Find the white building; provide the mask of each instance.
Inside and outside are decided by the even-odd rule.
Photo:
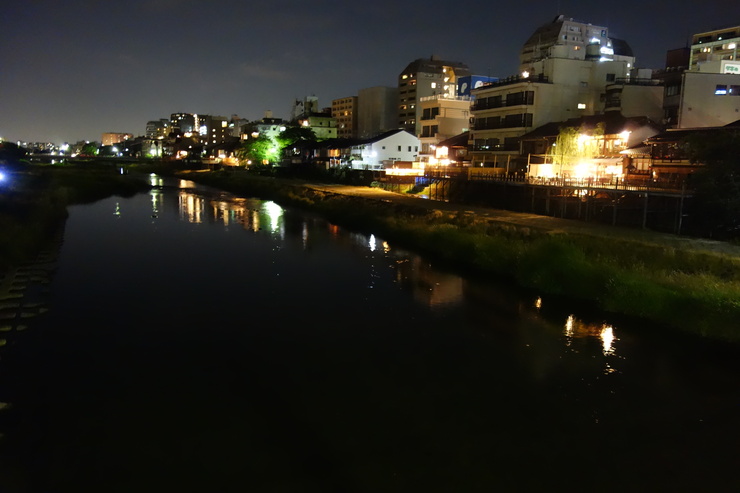
[[[412,162],[417,160],[420,146],[420,141],[416,136],[402,129],[396,129],[369,139],[355,142],[351,147],[351,166],[355,169],[381,169],[391,166],[395,161]]]

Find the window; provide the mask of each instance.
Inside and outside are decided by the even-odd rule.
[[[401,147],[399,144],[398,149],[398,151],[401,151]]]
[[[408,152],[411,152],[412,146],[408,146]]]
[[[606,81],[609,82],[614,82],[615,80],[615,74],[613,73],[610,73],[606,74]]]
[[[670,85],[665,87],[665,97],[675,96],[676,95],[680,94],[680,90],[681,86],[679,85]]]
[[[578,103],[577,108],[580,110],[586,109],[586,104],[584,103]]]
[[[740,96],[740,85],[731,85],[728,92],[731,95],[736,96]]]
[[[728,93],[727,86],[725,85],[716,85],[715,93],[713,94],[718,95],[727,95]]]

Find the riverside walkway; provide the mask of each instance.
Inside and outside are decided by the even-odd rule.
[[[555,233],[559,232],[600,237],[606,239],[616,239],[661,245],[670,248],[692,250],[733,256],[740,260],[740,245],[719,241],[682,236],[640,229],[606,225],[540,215],[426,199],[384,190],[379,188],[347,185],[306,183],[302,186],[326,193],[333,193],[392,203],[429,210],[438,210],[451,213],[466,213],[473,214],[478,218]]]

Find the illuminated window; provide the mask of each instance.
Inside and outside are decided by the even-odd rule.
[[[728,93],[727,86],[725,85],[717,85],[715,91],[714,95],[727,95]]]
[[[582,103],[578,103],[577,108],[581,110],[584,109],[586,109],[586,104]]]

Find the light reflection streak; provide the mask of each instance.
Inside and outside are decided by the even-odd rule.
[[[162,195],[160,191],[156,190],[152,190],[150,194],[151,199],[152,211],[152,217],[156,217],[159,213],[162,206]]]
[[[274,233],[278,231],[280,223],[280,220],[284,212],[283,208],[274,202],[268,201],[263,204],[263,209],[267,215],[270,220],[270,230]]]
[[[613,347],[612,345],[615,338],[613,334],[613,327],[606,325],[604,325],[601,332],[600,336],[602,341],[603,347],[603,351],[604,355],[608,355],[613,353]]]
[[[376,240],[374,235],[372,233],[369,238],[368,244],[370,251],[374,252],[376,248]]]
[[[185,219],[189,222],[198,224],[203,222],[204,200],[203,198],[187,192],[181,192],[178,196],[180,215],[181,219]]]
[[[615,330],[612,325],[605,323],[596,324],[584,322],[578,319],[573,315],[569,315],[565,323],[564,330],[564,334],[566,338],[566,345],[570,346],[573,339],[578,338],[596,338],[600,341],[602,348],[602,352],[604,356],[612,356],[616,355],[616,351],[615,342],[619,340],[615,335]],[[607,364],[607,374],[614,371]]]

